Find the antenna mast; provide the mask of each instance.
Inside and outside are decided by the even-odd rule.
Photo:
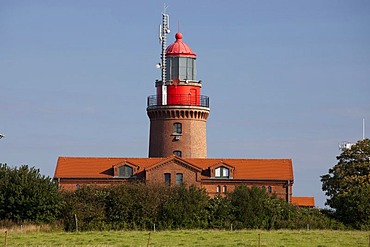
[[[365,138],[365,118],[363,118],[363,141]]]
[[[162,48],[161,59],[161,66],[162,78],[161,76],[162,82],[162,105],[167,105],[167,88],[165,82],[166,84],[166,37],[169,32],[170,34],[169,23],[169,15],[165,13],[168,7],[169,6],[164,5],[164,9],[162,13],[162,24],[160,25],[159,36]]]

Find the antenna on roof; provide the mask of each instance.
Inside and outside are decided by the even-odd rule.
[[[364,141],[365,137],[365,118],[363,118],[363,138],[362,138]]]
[[[168,8],[165,3],[164,5],[164,9],[162,13],[162,24],[160,25],[159,32],[159,37],[161,44],[162,49],[161,58],[161,64],[160,66],[162,74],[161,80],[162,78],[162,105],[167,105],[167,88],[165,84],[166,82],[166,37],[169,32],[170,34],[169,23],[169,16],[166,12],[167,8]]]
[[[344,141],[339,144],[339,149],[342,150],[345,148],[350,149],[351,149],[352,146],[356,144],[357,143],[352,142],[348,142]],[[366,139],[365,138],[365,118],[363,118],[362,125],[362,140]]]

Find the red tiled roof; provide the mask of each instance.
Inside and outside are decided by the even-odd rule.
[[[184,162],[187,162],[193,166],[203,169],[207,169],[212,166],[219,163],[224,163],[235,168],[234,175],[234,179],[268,180],[294,180],[293,176],[292,163],[291,159],[231,159],[209,158],[180,158],[173,156],[165,158],[119,158],[75,157],[59,157],[54,176],[56,178],[112,178],[112,173],[109,171],[114,165],[126,162],[126,161],[141,167],[139,171],[151,167],[168,159],[177,158]]]
[[[292,197],[292,204],[294,204],[298,206],[305,207],[315,207],[315,204],[314,197]]]
[[[136,165],[139,165],[141,169],[148,167],[161,161],[166,158],[115,158],[93,157],[59,157],[58,160],[54,176],[56,178],[113,178],[108,172],[114,165],[126,162],[126,161]]]
[[[254,180],[264,179],[271,180],[269,179],[278,180],[294,180],[293,174],[292,163],[291,159],[233,159],[227,158],[223,159],[217,158],[208,158],[204,159],[192,158],[186,158],[186,160],[204,169],[219,163],[224,163],[230,166],[235,167],[234,175],[234,179],[256,179]]]

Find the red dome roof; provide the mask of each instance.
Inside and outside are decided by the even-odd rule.
[[[179,56],[196,57],[196,54],[192,51],[190,47],[182,41],[182,34],[179,32],[175,34],[176,41],[167,47],[166,51],[166,55],[169,56]]]

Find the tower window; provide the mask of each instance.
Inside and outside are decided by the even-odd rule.
[[[219,184],[216,188],[216,192],[219,193],[220,193],[220,188]]]
[[[220,178],[229,178],[229,169],[225,167],[218,167],[220,168],[216,168],[215,171],[215,177]]]
[[[119,177],[123,177],[127,178],[132,176],[133,174],[133,168],[129,166],[125,165],[118,168],[118,175]]]
[[[182,156],[182,152],[180,150],[176,150],[172,153],[175,155],[181,157]]]
[[[221,192],[226,193],[227,191],[227,187],[225,186],[223,186],[223,191]]]
[[[170,185],[171,183],[171,174],[169,173],[165,173],[164,176],[164,180],[166,185]]]
[[[183,174],[181,173],[177,173],[176,176],[176,184],[179,185],[183,184]]]
[[[174,132],[173,130],[174,134],[182,134],[182,124],[180,123],[174,123]]]

